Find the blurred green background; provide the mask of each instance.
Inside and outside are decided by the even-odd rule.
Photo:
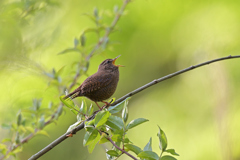
[[[134,0],[127,7],[117,26],[118,31],[110,35],[110,40],[120,42],[112,46],[102,54],[96,55],[91,59],[88,75],[95,73],[99,64],[106,58],[113,58],[120,54],[121,56],[116,63],[127,66],[120,69],[120,81],[114,97],[119,98],[129,92],[155,79],[196,64],[212,59],[230,55],[240,55],[240,1],[232,0],[204,0],[200,1],[186,0]],[[143,148],[152,136],[153,139],[153,150],[159,154],[157,131],[158,132],[157,124],[164,130],[168,138],[169,148],[174,148],[179,155],[178,160],[201,160],[205,159],[218,160],[240,160],[240,95],[240,59],[233,59],[219,62],[188,72],[147,89],[132,97],[129,103],[129,121],[141,117],[151,120],[129,131],[128,136],[133,143]],[[48,80],[42,74],[42,70],[49,71],[54,67],[58,70],[65,65],[64,76],[68,76],[73,62],[81,58],[78,54],[74,52],[62,55],[57,54],[67,48],[73,46],[73,39],[81,34],[82,30],[95,25],[82,13],[91,13],[96,6],[102,13],[105,21],[108,25],[115,16],[111,13],[115,5],[122,5],[122,0],[79,0],[59,1],[55,4],[41,7],[44,8],[21,21],[15,16],[21,13],[10,0],[0,0],[0,86],[1,90],[0,97],[0,123],[9,123],[14,121],[18,110],[29,108],[34,98],[43,98],[43,106],[48,104],[48,100],[59,101],[57,91],[47,86]],[[68,139],[39,159],[49,160],[54,159],[85,160],[106,159],[104,150],[109,144],[102,146],[98,145],[91,155],[87,152],[87,148],[82,145],[83,130],[74,136]],[[40,150],[61,135],[66,132],[67,128],[76,121],[75,117],[68,109],[59,119],[57,125],[53,124],[45,127],[51,137],[38,136],[24,145],[24,150],[18,155],[19,159],[26,159]],[[8,132],[0,128],[0,140],[7,136]],[[89,34],[88,40],[94,43],[94,35]],[[126,156],[122,156],[119,160],[130,159]],[[80,83],[87,77],[81,77]]]

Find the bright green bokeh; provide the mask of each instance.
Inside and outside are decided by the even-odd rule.
[[[134,0],[127,7],[117,26],[118,31],[110,36],[110,40],[120,42],[120,44],[114,45],[102,54],[94,56],[91,61],[88,75],[95,73],[99,64],[106,58],[113,58],[120,54],[121,56],[116,63],[127,66],[120,69],[120,81],[114,97],[119,98],[129,92],[155,79],[196,64],[212,59],[230,55],[240,55],[240,49],[240,1],[232,0],[206,0],[202,1],[178,0]],[[153,150],[159,154],[157,131],[158,132],[157,124],[165,131],[169,143],[168,148],[174,148],[179,155],[178,160],[229,159],[240,159],[240,111],[239,107],[240,101],[240,71],[240,59],[235,59],[215,63],[183,74],[174,78],[156,85],[132,97],[129,102],[129,114],[128,121],[141,117],[150,120],[128,132],[128,137],[137,145],[143,148],[151,136],[153,140]],[[73,62],[81,58],[77,53],[70,53],[62,55],[56,55],[61,51],[73,45],[73,39],[79,36],[83,30],[94,25],[83,13],[91,13],[95,7],[103,11],[105,23],[109,24],[113,18],[112,10],[115,5],[122,5],[122,0],[97,0],[91,1],[81,0],[59,1],[57,6],[49,6],[44,10],[29,17],[28,23],[21,23],[14,15],[20,11],[11,6],[4,8],[10,1],[0,1],[0,86],[1,90],[0,97],[0,123],[6,123],[14,121],[19,109],[28,109],[34,98],[43,98],[43,105],[47,105],[50,100],[59,102],[57,90],[47,86],[48,79],[42,75],[42,70],[51,71],[53,67],[58,71],[61,67],[66,66],[63,74],[68,77]],[[87,148],[82,145],[83,130],[76,135],[68,139],[41,158],[45,160],[56,159],[82,160],[105,159],[105,148],[111,145],[97,146],[92,154],[88,154]],[[50,138],[38,136],[24,146],[24,151],[19,154],[20,159],[27,159],[65,132],[69,126],[77,120],[74,115],[67,108],[65,113],[59,119],[57,125],[52,124],[45,129],[49,132]],[[96,41],[94,34],[89,34],[86,40],[89,44]],[[8,133],[0,128],[0,139],[6,137]],[[131,159],[124,155],[120,160]],[[87,77],[81,77],[80,83]]]

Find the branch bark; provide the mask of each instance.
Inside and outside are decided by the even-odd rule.
[[[130,157],[135,160],[137,160],[137,158],[132,155],[123,149],[122,149],[116,145],[110,137],[107,137],[107,139],[119,150],[123,152],[121,153],[124,153],[128,155]]]
[[[240,58],[240,55],[232,56],[231,55],[229,56],[220,58],[211,60],[209,61],[204,62],[194,66],[191,66],[182,70],[176,72],[163,77],[158,79],[156,79],[148,83],[141,87],[140,87],[133,91],[120,98],[110,105],[115,105],[121,102],[127,98],[132,96],[145,89],[160,82],[171,78],[183,73],[194,69],[202,66],[210,64],[215,62],[229,59]]]
[[[154,85],[160,82],[171,78],[186,72],[200,67],[203,66],[216,62],[229,59],[240,58],[240,55],[232,56],[231,55],[229,56],[220,58],[204,62],[194,66],[189,67],[184,69],[168,75],[158,79],[156,79],[144,85],[120,98],[110,105],[112,106],[117,104],[121,102],[127,98],[132,96]],[[84,122],[81,123],[81,124],[71,131],[64,134],[54,141],[37,153],[30,158],[29,159],[29,160],[33,160],[37,159],[46,153],[60,143],[66,139],[67,139],[69,134],[76,134],[76,133],[84,128]],[[86,121],[92,120],[99,111],[96,111],[93,115],[89,117]]]

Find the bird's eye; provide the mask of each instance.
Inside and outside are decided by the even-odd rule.
[[[109,59],[107,62],[108,63],[110,63]]]

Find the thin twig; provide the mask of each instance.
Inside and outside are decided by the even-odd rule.
[[[22,139],[20,143],[15,145],[11,146],[6,153],[6,154],[0,157],[0,160],[2,160],[8,156],[10,152],[14,151],[15,150],[23,144],[29,141],[35,134],[38,130],[37,128],[34,133],[31,133],[23,139]]]
[[[77,79],[78,79],[80,75],[80,71],[81,70],[77,71],[76,75],[74,77],[73,81],[70,85],[68,89],[70,91],[75,84],[77,83]]]
[[[138,159],[134,157],[134,156],[127,152],[123,149],[122,149],[114,143],[112,139],[110,137],[106,137],[116,148],[126,154],[130,157],[135,160],[136,160]]]
[[[115,17],[110,27],[106,29],[106,32],[102,39],[100,39],[100,40],[97,44],[92,50],[86,58],[87,62],[91,58],[97,49],[99,48],[109,35],[116,25],[128,3],[131,1],[129,0],[125,0],[121,8]],[[20,144],[15,146],[9,150],[8,150],[7,154],[6,154],[1,157],[0,156],[0,160],[4,159],[11,151],[13,151],[21,145],[25,143],[30,140],[30,139],[34,137],[35,134],[31,133],[22,140]],[[68,89],[69,90],[71,90],[73,86],[77,83],[77,79],[78,79],[80,75],[80,71],[77,71],[77,72],[74,77],[73,81],[70,85]],[[55,141],[59,140],[60,142],[66,139],[68,137],[66,136],[65,135],[60,137],[56,140],[55,140],[52,145],[50,145],[47,151],[51,150],[55,145],[55,144],[57,145],[59,143],[54,143]],[[73,132],[77,132],[77,131],[82,129],[85,126],[81,125],[85,123],[83,123],[77,127],[79,127],[80,128],[75,128],[71,133]],[[49,121],[45,122],[45,126],[52,122],[52,119],[55,118],[54,114]],[[95,117],[95,115],[94,115],[89,118],[91,118]],[[40,152],[45,154],[47,152]],[[61,107],[62,104],[61,103],[59,107]],[[66,135],[70,134],[70,133],[66,133]],[[99,112],[95,112],[95,114],[97,113]],[[33,156],[30,158],[31,159]]]
[[[204,62],[194,66],[191,66],[187,68],[176,72],[163,77],[158,79],[156,79],[148,83],[141,87],[140,87],[133,91],[120,98],[110,105],[112,105],[113,106],[123,101],[127,98],[132,96],[145,89],[160,82],[171,78],[183,73],[194,69],[199,67],[213,63],[219,61],[230,59],[236,58],[240,58],[240,55],[232,56],[231,55],[229,56],[220,58]]]
[[[105,42],[111,32],[115,27],[120,18],[124,11],[127,5],[130,1],[131,0],[125,0],[122,6],[119,11],[116,15],[110,27],[107,28],[105,34],[100,40],[97,44],[89,54],[86,58],[87,61],[89,61],[89,60],[93,55],[96,50],[104,43],[102,42]]]
[[[12,152],[17,149],[17,148],[21,146],[25,143],[26,143],[35,136],[38,131],[40,131],[40,129],[36,128],[35,127],[34,133],[31,133],[29,134],[24,138],[16,145],[13,145],[15,146],[9,148],[5,155],[1,156],[0,159],[1,160],[2,160],[8,156],[10,152]],[[44,123],[44,127],[43,128],[45,127],[52,122],[56,115],[55,113],[57,112],[58,111],[54,112],[49,120]],[[62,107],[63,104],[62,104],[58,107]]]
[[[193,66],[187,68],[176,72],[163,77],[152,81],[152,82],[149,83],[144,85],[133,91],[120,98],[110,105],[112,106],[117,104],[121,102],[127,98],[136,94],[147,88],[160,82],[171,78],[183,73],[197,68],[205,65],[219,61],[236,58],[240,58],[240,55],[235,56],[231,56],[231,55],[229,56],[220,58],[212,60]],[[71,131],[67,133],[64,134],[54,141],[37,153],[30,158],[29,160],[34,160],[40,157],[53,148],[64,140],[68,138],[67,135],[72,134],[76,134],[76,133],[84,128],[84,122],[82,123]],[[95,111],[93,115],[89,117],[86,121],[92,120],[99,111]]]
[[[37,153],[29,158],[28,160],[35,160],[37,159],[52,149],[57,145],[66,139],[67,139],[69,134],[75,134],[80,130],[84,128],[84,122],[86,121],[83,122],[75,128],[72,130],[68,132],[67,132],[58,138],[47,146]],[[96,113],[86,120],[87,121],[89,121],[95,118],[95,114],[99,112],[96,112]]]
[[[125,0],[121,8],[115,17],[110,27],[106,29],[106,32],[104,36],[100,40],[97,44],[92,50],[86,58],[86,61],[90,61],[89,60],[106,39],[109,35],[116,25],[118,21],[123,13],[127,5],[130,1],[131,0]],[[75,127],[76,131],[73,131],[69,133],[66,133],[66,135],[60,137],[48,146],[44,148],[48,148],[45,150],[41,150],[40,153],[41,155],[39,157],[41,156],[50,150],[59,143],[56,142],[60,141],[58,142],[60,143],[62,141],[66,139],[68,134],[75,132],[75,133],[79,130],[80,130],[84,127],[84,123],[81,123],[76,129]],[[78,79],[80,75],[80,71],[78,71],[75,76],[73,81],[70,85],[68,89],[69,90],[76,84],[77,80]],[[90,119],[95,117],[95,114],[98,113],[99,112],[95,112],[95,113],[92,117],[91,115]],[[34,159],[33,155],[30,159],[33,157]],[[35,156],[38,157],[38,155]]]

